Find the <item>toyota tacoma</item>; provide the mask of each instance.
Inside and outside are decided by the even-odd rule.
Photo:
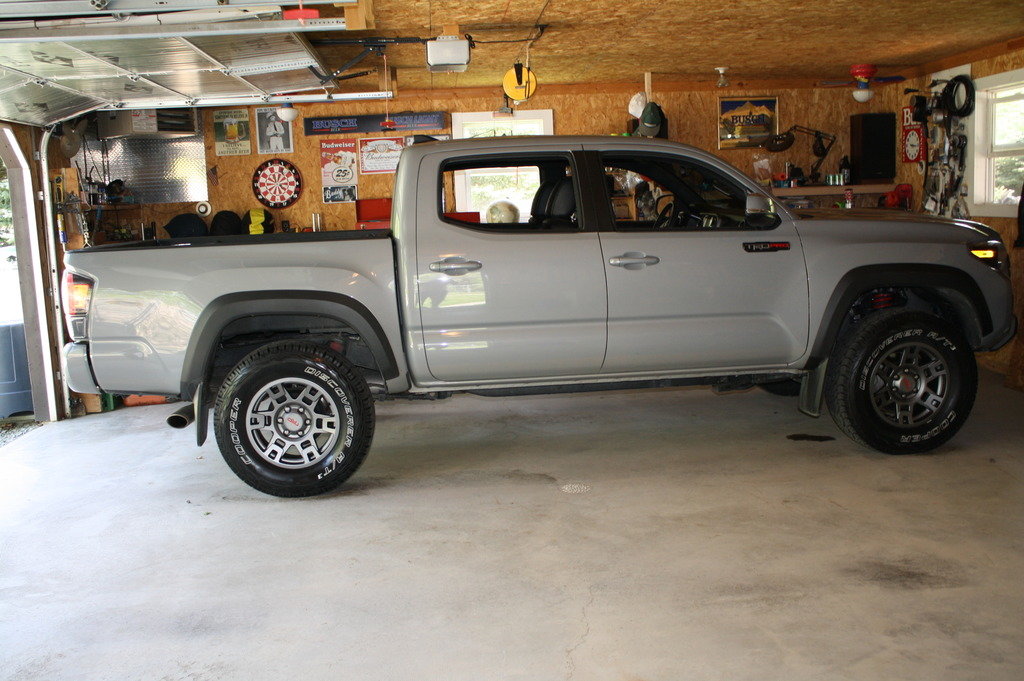
[[[406,148],[396,172],[390,230],[201,237],[97,246],[66,255],[64,309],[71,338],[63,353],[68,383],[77,392],[165,394],[187,401],[168,421],[182,427],[194,421],[200,446],[212,421],[220,451],[231,469],[247,484],[270,495],[306,497],[336,488],[355,472],[371,448],[377,399],[446,397],[456,391],[498,396],[681,385],[710,385],[722,390],[755,387],[797,395],[800,410],[815,417],[826,407],[841,430],[861,444],[893,455],[929,451],[953,437],[970,413],[978,383],[974,352],[999,348],[1016,332],[1006,251],[996,232],[978,223],[881,210],[792,210],[778,204],[758,183],[710,153],[657,138],[551,137],[427,141]]]

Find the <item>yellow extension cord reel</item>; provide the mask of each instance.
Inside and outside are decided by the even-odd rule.
[[[536,77],[528,67],[517,61],[513,67],[506,72],[502,81],[503,92],[512,100],[516,102],[523,102],[533,95],[537,87],[537,81]]]

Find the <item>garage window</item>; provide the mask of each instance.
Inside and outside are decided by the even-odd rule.
[[[971,201],[969,206],[972,216],[1011,217],[1016,215],[1024,177],[1024,69],[977,79],[977,105],[975,114],[968,119],[970,136],[974,146],[968,161],[967,175]]]

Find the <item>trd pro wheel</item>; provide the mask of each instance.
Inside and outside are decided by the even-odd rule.
[[[879,451],[892,454],[905,454],[929,451],[948,441],[961,427],[971,411],[977,389],[977,371],[974,355],[962,334],[950,324],[929,314],[888,309],[870,316],[837,343],[826,377],[825,398],[835,423],[852,439]]]
[[[263,346],[242,359],[226,377],[218,394],[214,410],[216,438],[224,460],[240,479],[257,490],[280,497],[299,497],[320,494],[336,488],[353,474],[365,458],[372,440],[375,418],[373,401],[366,382],[345,359],[325,348],[311,343],[284,341]]]

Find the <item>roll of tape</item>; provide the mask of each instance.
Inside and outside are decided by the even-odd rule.
[[[212,207],[210,203],[206,201],[196,203],[195,211],[199,216],[204,217],[209,216],[212,212]]]

